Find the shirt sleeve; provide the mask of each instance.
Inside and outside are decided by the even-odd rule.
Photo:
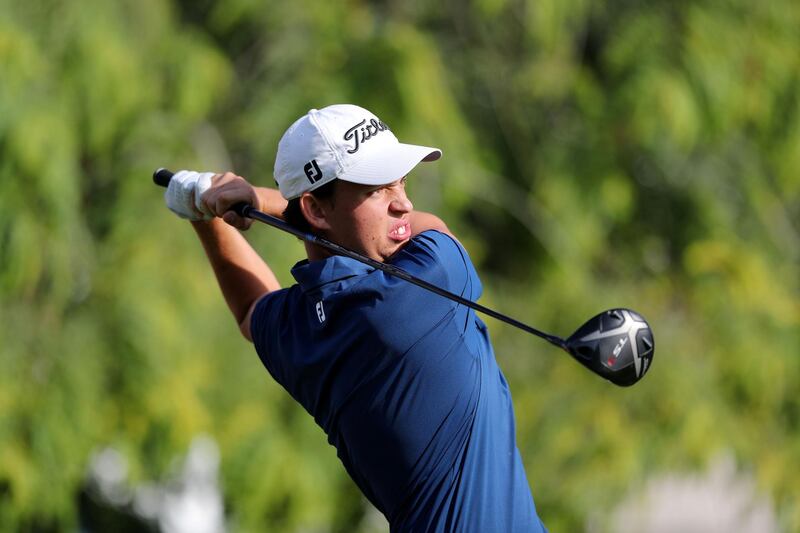
[[[277,382],[283,385],[286,383],[286,370],[281,363],[282,359],[278,352],[280,347],[277,341],[280,337],[282,325],[278,317],[285,316],[286,297],[289,289],[282,289],[270,293],[262,297],[256,305],[251,317],[251,335],[254,346],[264,366]]]

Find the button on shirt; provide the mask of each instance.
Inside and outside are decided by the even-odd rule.
[[[523,532],[546,531],[538,518],[516,443],[512,403],[507,383],[496,362],[485,326],[473,310],[349,258],[335,256],[319,261],[298,263],[291,272],[299,284],[265,295],[256,306],[251,323],[252,340],[266,369],[314,418],[327,435],[347,471],[366,497],[385,515],[393,531]],[[388,261],[415,276],[474,301],[481,295],[481,284],[467,253],[451,236],[429,230],[415,237]]]

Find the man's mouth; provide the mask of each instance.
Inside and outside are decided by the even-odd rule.
[[[393,227],[389,234],[389,238],[396,241],[401,242],[406,240],[410,238],[411,234],[411,230],[409,222],[404,222]]]

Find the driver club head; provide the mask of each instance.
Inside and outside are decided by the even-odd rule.
[[[595,373],[620,386],[629,386],[639,381],[651,366],[654,353],[654,338],[650,326],[642,316],[630,309],[618,308],[605,311],[590,319],[565,341],[565,348],[575,359]]]

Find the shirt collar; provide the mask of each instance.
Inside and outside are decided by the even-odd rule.
[[[318,288],[323,285],[355,276],[363,275],[372,272],[373,268],[354,259],[342,256],[335,255],[325,259],[311,262],[307,260],[300,261],[292,268],[291,273],[304,292],[308,292]]]

